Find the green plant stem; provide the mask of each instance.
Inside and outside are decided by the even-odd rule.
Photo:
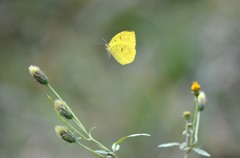
[[[190,142],[190,147],[192,148],[194,146],[193,139],[195,132],[196,128],[196,124],[198,112],[198,101],[196,96],[195,103],[195,107],[194,118],[192,126],[193,132],[191,135]]]
[[[76,124],[80,127],[80,130],[81,128],[83,132],[88,136],[89,140],[91,140],[95,143],[101,148],[105,150],[110,151],[110,150],[103,145],[92,137],[93,136],[89,136],[89,134],[82,124],[76,116],[72,111],[70,108],[60,96],[54,89],[50,84],[47,84],[47,85],[49,88],[57,97],[58,98],[63,102],[65,103],[69,110],[72,114],[74,118],[73,119]],[[86,136],[85,136],[74,128],[74,127],[69,124],[57,113],[57,114],[61,120],[65,123],[76,132],[81,136],[86,139]]]
[[[196,123],[195,136],[194,134],[195,139],[194,143],[195,145],[198,141],[198,133],[200,121],[200,116],[201,112],[199,110],[197,113],[197,119]]]
[[[52,92],[62,101],[64,100],[59,96],[61,95],[58,95],[58,94],[53,88],[50,84],[47,84],[47,85]]]
[[[67,106],[69,110],[72,114],[74,118],[73,119],[76,124],[81,128],[79,129],[82,129],[85,134],[88,135],[88,132],[87,131],[82,124],[78,119],[74,113],[72,112],[71,108],[67,105],[65,106]],[[65,102],[60,96],[54,89],[50,84],[47,84],[47,85],[52,92],[63,102],[66,104]]]
[[[187,120],[186,119],[185,130],[186,134],[185,135],[185,139],[186,147],[189,147],[189,129],[188,125],[189,121]]]
[[[88,135],[88,133],[82,124],[75,115],[69,107],[70,112],[72,113],[74,118],[73,119],[76,124],[84,131],[84,133]]]
[[[93,153],[103,158],[104,158],[104,156],[96,152],[90,148],[81,143],[77,141],[76,143],[88,150]]]
[[[185,136],[185,140],[186,148],[189,148],[189,139],[190,135],[189,130],[189,125],[188,127],[189,122],[190,121],[186,120],[185,127],[185,133],[186,131]],[[184,158],[187,158],[188,157],[188,153],[190,152],[186,151],[184,153]]]
[[[91,140],[95,143],[101,148],[107,151],[111,151],[109,149],[96,140],[91,136],[90,139]]]
[[[61,116],[60,115],[57,111],[55,107],[54,106],[54,101],[51,99],[53,98],[51,98],[48,96],[47,96],[52,103],[54,111],[56,114],[61,120],[63,122],[70,128],[80,135],[83,139],[87,140],[87,138],[81,133],[77,130],[71,125]]]

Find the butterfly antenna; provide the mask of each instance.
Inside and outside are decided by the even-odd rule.
[[[105,45],[107,43],[105,39],[104,38],[100,38],[104,41]]]
[[[104,45],[108,44],[107,43],[105,39],[103,38],[100,39],[104,42]],[[109,58],[111,57],[111,53],[107,51]]]
[[[98,45],[106,45],[107,43],[104,38],[101,38],[101,39],[103,42],[104,43],[100,42],[99,41]]]
[[[100,39],[103,41],[104,45],[107,45],[107,41],[103,38]]]

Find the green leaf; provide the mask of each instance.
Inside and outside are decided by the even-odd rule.
[[[183,150],[186,148],[186,143],[184,141],[183,143],[179,145],[179,147],[182,151]]]
[[[108,151],[104,150],[95,150],[96,153],[107,155],[110,154]]]
[[[158,147],[166,147],[179,146],[181,144],[177,142],[170,142],[172,143],[167,143],[158,145]]]
[[[113,143],[112,148],[113,152],[118,151],[120,149],[120,145],[118,143],[116,146],[116,143]]]
[[[197,154],[202,155],[208,157],[210,157],[210,154],[203,150],[199,148],[193,148],[192,150],[196,152]]]
[[[128,138],[131,137],[144,136],[151,136],[151,135],[144,133],[140,133],[138,134],[134,134],[127,136]]]
[[[187,133],[187,131],[185,129],[182,133],[182,135],[186,135]]]
[[[131,137],[144,136],[151,136],[151,135],[144,133],[140,133],[138,134],[134,134],[126,136],[121,138],[116,142],[114,143],[115,145],[114,144],[115,149],[114,147],[113,151],[118,151],[116,149],[120,143],[124,141],[126,139]]]

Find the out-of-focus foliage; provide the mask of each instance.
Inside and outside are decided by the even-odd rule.
[[[239,106],[240,76],[239,70],[240,64],[240,0],[234,0],[148,0],[43,0],[39,1],[27,0],[1,0],[0,5],[0,133],[0,158],[39,158],[92,157],[94,156],[76,145],[66,144],[55,136],[54,129],[55,125],[60,123],[54,113],[50,104],[44,94],[52,95],[45,87],[35,82],[28,73],[28,66],[32,64],[40,66],[48,76],[51,84],[61,95],[88,128],[97,127],[93,135],[108,146],[123,136],[135,133],[148,133],[153,135],[149,138],[140,138],[124,142],[119,157],[139,158],[164,157],[182,157],[181,152],[173,149],[165,150],[157,148],[157,145],[175,140],[184,141],[181,133],[184,121],[181,117],[182,112],[186,110],[193,110],[193,101],[190,89],[192,81],[198,80],[209,99],[202,116],[200,131],[200,144],[215,158],[240,158],[240,126],[239,122],[240,110]],[[109,41],[112,36],[123,30],[135,30],[137,38],[137,53],[135,61],[131,64],[124,66],[120,65],[111,57],[109,58],[105,48],[105,41]]]

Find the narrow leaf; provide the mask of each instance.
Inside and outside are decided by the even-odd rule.
[[[187,147],[185,142],[184,142],[180,144],[179,147],[182,151],[183,150]]]
[[[176,142],[170,142],[172,143],[167,143],[158,145],[158,147],[166,147],[179,146],[181,144]]]
[[[95,150],[96,153],[108,155],[110,153],[108,151],[104,150]]]
[[[205,157],[210,157],[210,154],[203,150],[199,148],[193,148],[193,152],[194,151],[200,155],[207,156]]]
[[[187,133],[185,129],[182,133],[182,135],[187,135],[185,134]]]
[[[116,142],[113,144],[115,144],[115,148],[116,147],[122,142],[126,139],[131,137],[144,136],[151,136],[151,135],[143,133],[138,133],[140,134],[134,134],[126,136],[121,138]],[[113,150],[116,151],[116,148]]]
[[[131,137],[144,136],[151,136],[151,135],[144,133],[141,133],[137,134],[133,134],[126,137]]]

